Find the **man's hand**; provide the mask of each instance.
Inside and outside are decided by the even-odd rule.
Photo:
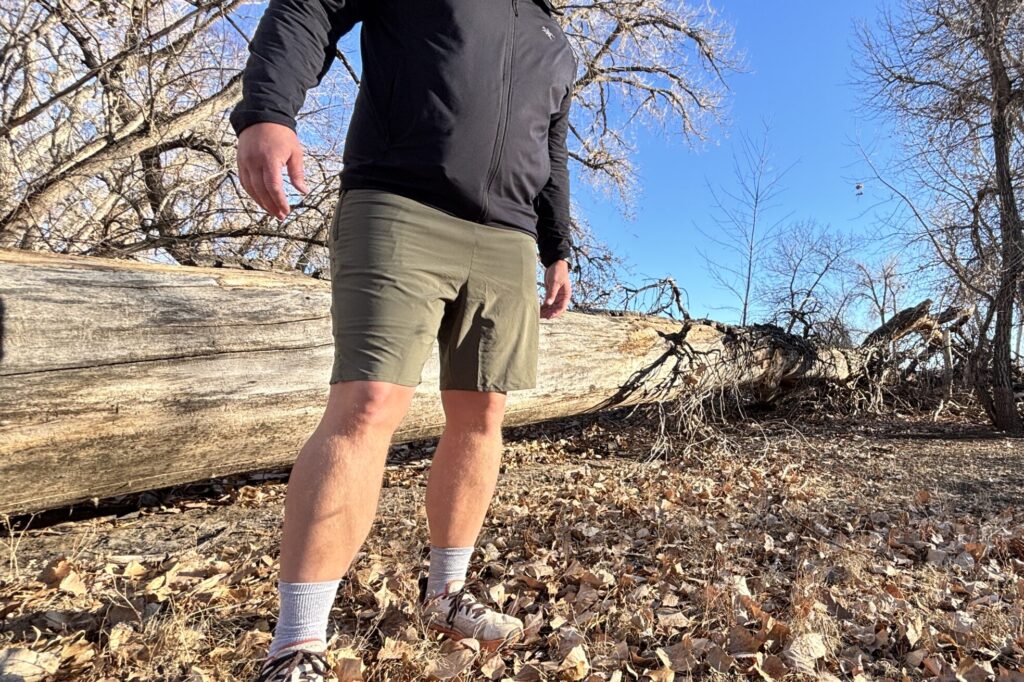
[[[284,190],[281,172],[282,166],[286,166],[292,185],[303,195],[309,191],[305,184],[302,163],[303,150],[294,131],[287,126],[269,122],[263,122],[246,126],[239,135],[237,158],[240,179],[244,189],[267,213],[283,220],[291,210]]]
[[[555,318],[567,309],[571,296],[571,287],[567,260],[558,260],[547,267],[545,273],[545,284],[546,294],[541,309],[541,317],[545,319]]]

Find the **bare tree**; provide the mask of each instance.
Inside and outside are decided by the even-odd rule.
[[[757,287],[758,297],[769,313],[769,320],[789,333],[798,333],[804,338],[815,338],[834,347],[851,344],[850,334],[844,320],[849,307],[854,301],[853,289],[849,280],[853,269],[852,256],[857,246],[856,240],[812,220],[793,222],[780,230],[765,261],[763,279]]]
[[[885,324],[900,310],[901,295],[907,291],[907,285],[899,270],[899,260],[891,256],[876,265],[860,262],[855,265],[858,276],[856,286],[859,298],[867,303],[876,321],[875,326]]]
[[[724,251],[724,257],[711,255],[704,248],[700,251],[711,277],[723,288],[736,298],[740,325],[747,326],[755,296],[755,280],[759,276],[764,257],[778,228],[789,216],[773,217],[772,213],[777,207],[775,201],[782,189],[781,182],[788,169],[779,170],[773,166],[769,144],[769,126],[765,124],[761,139],[756,141],[745,133],[741,135],[739,149],[733,155],[733,168],[735,187],[716,189],[709,184],[708,189],[718,214],[713,217],[714,229],[697,228],[705,239]]]
[[[978,304],[978,335],[971,361],[976,393],[996,426],[1015,432],[1024,427],[1014,396],[1011,345],[1015,306],[1024,285],[1024,243],[1019,196],[1024,167],[1024,5],[1018,0],[905,0],[898,16],[886,10],[877,29],[860,28],[863,69],[870,102],[892,118],[903,135],[906,162],[894,170],[904,187],[882,180],[907,205],[912,219],[904,232],[929,244],[938,261],[955,278],[960,298]]]

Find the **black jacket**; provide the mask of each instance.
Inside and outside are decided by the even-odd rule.
[[[569,106],[578,61],[552,13],[551,0],[270,0],[251,43],[243,78],[243,97],[229,117],[236,134],[252,123],[270,120],[293,128],[308,89],[320,83],[332,63],[339,38],[361,21],[362,76],[343,153],[342,188],[380,188],[412,198],[464,219],[497,227],[524,230],[537,238],[543,266],[569,257],[571,244],[566,139]]]

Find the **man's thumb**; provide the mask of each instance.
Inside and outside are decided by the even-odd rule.
[[[289,158],[287,162],[287,171],[292,184],[300,193],[305,194],[309,191],[305,183],[302,155],[301,152],[294,152]]]

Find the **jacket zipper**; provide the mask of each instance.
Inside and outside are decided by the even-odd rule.
[[[503,103],[504,107],[496,136],[495,144],[492,150],[491,164],[489,170],[485,187],[482,210],[480,215],[479,222],[483,222],[487,217],[490,190],[496,177],[502,154],[507,131],[510,114],[513,78],[512,68],[514,55],[516,21],[513,17],[510,24],[506,63],[507,85]],[[514,17],[518,17],[518,0],[512,0],[512,9]]]

